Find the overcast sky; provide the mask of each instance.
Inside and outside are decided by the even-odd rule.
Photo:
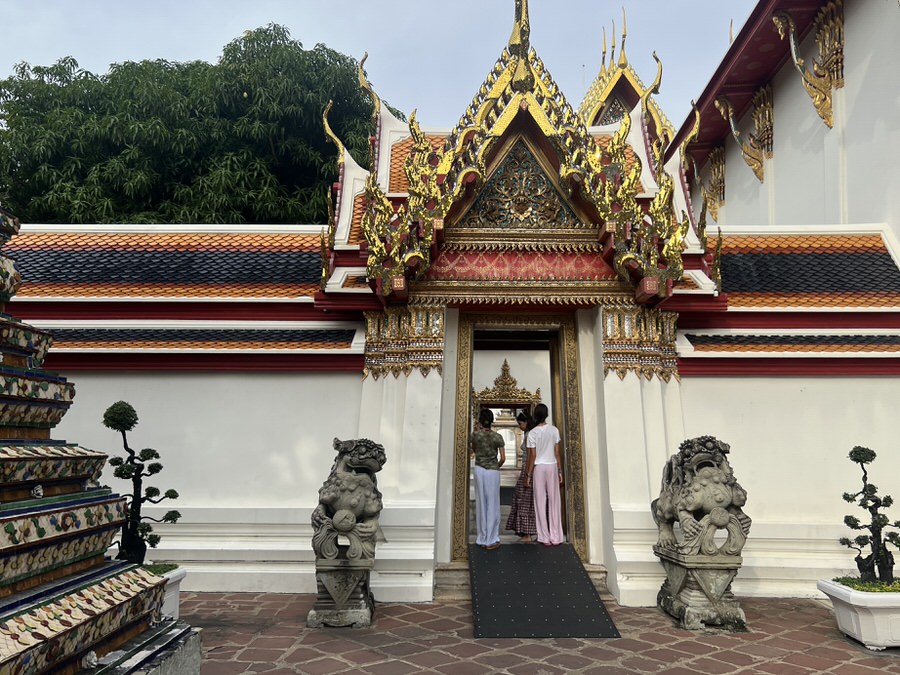
[[[414,107],[424,128],[450,128],[456,123],[509,39],[514,11],[514,0],[0,0],[0,23],[4,31],[0,77],[7,77],[19,61],[46,66],[65,56],[74,56],[82,68],[103,74],[112,62],[161,58],[174,61],[217,60],[224,45],[247,30],[272,23],[284,25],[307,49],[320,42],[358,59],[367,51],[366,71],[378,95],[408,114]],[[572,106],[577,107],[600,66],[602,27],[610,40],[614,20],[619,45],[623,5],[627,15],[626,54],[645,84],[651,83],[656,72],[651,53],[656,50],[665,68],[659,102],[672,123],[679,128],[728,47],[730,21],[736,36],[757,1],[753,0],[530,0],[531,42]]]

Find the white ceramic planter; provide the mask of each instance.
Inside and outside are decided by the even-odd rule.
[[[828,580],[817,580],[817,588],[831,599],[839,630],[861,642],[869,649],[880,650],[890,647],[900,647],[900,593],[883,593],[858,591]]]
[[[187,573],[184,568],[179,567],[163,574],[167,581],[163,605],[161,612],[163,616],[170,616],[178,620],[180,614],[179,605],[180,586]]]

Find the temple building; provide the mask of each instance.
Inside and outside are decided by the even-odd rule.
[[[167,483],[179,491],[180,523],[157,528],[163,540],[150,557],[187,567],[187,590],[315,592],[310,516],[334,455],[331,439],[370,438],[384,446],[388,459],[378,478],[384,504],[372,586],[377,600],[431,600],[466,563],[471,511],[468,435],[480,407],[489,406],[510,422],[514,413],[543,400],[562,436],[565,536],[587,567],[625,605],[654,605],[664,573],[652,550],[658,533],[650,511],[666,461],[684,439],[709,434],[731,445],[730,461],[749,496],[744,510],[754,520],[733,592],[746,596],[814,596],[816,579],[855,569],[852,555],[836,541],[846,534],[842,493],[858,489],[858,475],[846,455],[857,444],[879,452],[870,474],[883,493],[900,494],[900,456],[893,414],[900,391],[900,108],[900,7],[892,0],[760,0],[681,126],[673,126],[655,100],[664,70],[638,75],[626,54],[626,31],[603,46],[599,72],[577,107],[562,94],[531,42],[527,0],[516,0],[512,34],[453,129],[434,129],[395,119],[360,70],[360,84],[376,103],[370,172],[349,155],[322,115],[340,167],[329,224],[286,226],[28,226],[5,246],[24,281],[9,311],[55,337],[45,365],[76,382],[77,402],[56,432],[107,453],[118,439],[100,424],[105,407],[123,398],[142,416],[135,442],[151,445],[161,453]],[[507,428],[511,458],[517,442],[511,421]]]

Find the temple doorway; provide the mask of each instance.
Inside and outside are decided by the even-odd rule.
[[[558,425],[554,404],[554,381],[558,382],[558,360],[553,358],[558,337],[556,330],[535,330],[531,331],[492,329],[483,330],[476,329],[473,337],[472,378],[473,399],[472,404],[473,429],[482,409],[490,409],[494,416],[493,430],[504,437],[506,460],[500,471],[501,497],[501,544],[513,543],[516,539],[515,533],[506,529],[514,489],[523,465],[522,446],[524,434],[516,422],[517,415],[523,412],[530,416],[538,403],[545,403],[552,413],[549,421]],[[469,485],[469,543],[475,542],[475,491],[472,471],[474,463],[470,462]]]
[[[560,429],[562,459],[565,483],[561,491],[564,532],[582,559],[586,559],[586,543],[583,483],[583,455],[576,333],[573,318],[569,315],[520,316],[461,315],[457,372],[454,497],[452,557],[456,560],[466,560],[468,543],[475,541],[474,488],[467,444],[474,422],[482,408],[492,409],[495,419],[494,430],[505,437],[507,462],[501,472],[501,543],[511,543],[518,538],[505,528],[512,492],[521,468],[521,434],[514,419],[519,411],[530,411],[541,401],[550,408],[550,421]]]

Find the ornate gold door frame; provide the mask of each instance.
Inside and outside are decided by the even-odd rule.
[[[459,323],[456,402],[454,438],[454,475],[452,529],[452,560],[467,560],[468,492],[469,461],[467,443],[471,411],[473,341],[475,329],[534,330],[557,330],[559,338],[558,354],[551,354],[551,358],[558,359],[559,394],[554,406],[555,419],[562,419],[560,430],[564,447],[568,537],[582,560],[587,560],[587,549],[584,498],[584,468],[581,408],[576,326],[573,315],[555,314],[520,316],[503,316],[474,314],[460,314]]]

